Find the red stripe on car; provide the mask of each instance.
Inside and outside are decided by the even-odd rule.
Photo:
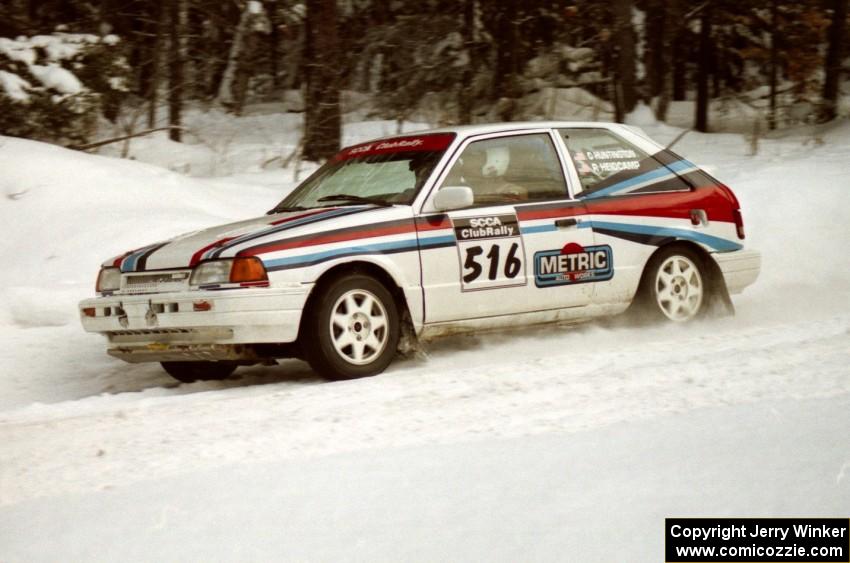
[[[237,253],[237,256],[253,256],[282,250],[357,240],[361,239],[402,234],[413,233],[415,229],[411,221],[404,224],[400,224],[363,230],[351,233],[317,235],[306,240],[282,241],[243,250]]]

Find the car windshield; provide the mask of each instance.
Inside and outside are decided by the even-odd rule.
[[[294,210],[343,205],[360,205],[372,203],[380,205],[402,204],[409,205],[430,175],[446,149],[454,138],[454,134],[432,134],[412,137],[404,137],[361,144],[343,150],[330,160],[300,185],[272,211]]]

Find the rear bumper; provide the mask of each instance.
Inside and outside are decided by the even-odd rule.
[[[736,251],[712,254],[724,278],[729,293],[734,294],[742,292],[744,288],[755,282],[760,272],[761,266],[761,253],[755,250],[738,250]]]
[[[221,291],[196,291],[142,295],[112,296],[88,299],[79,303],[81,323],[86,331],[103,334],[108,340],[108,354],[132,362],[202,359],[207,360],[252,360],[257,358],[248,344],[292,343],[297,339],[302,313],[311,285],[300,285],[289,288],[264,288]]]

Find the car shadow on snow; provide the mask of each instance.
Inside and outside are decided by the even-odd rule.
[[[244,387],[286,383],[299,384],[313,384],[325,381],[314,373],[306,363],[298,360],[281,360],[278,365],[266,366],[261,365],[240,367],[228,378],[221,380],[198,381],[193,383],[182,383],[173,379],[157,364],[144,364],[116,367],[104,374],[100,394],[140,393],[151,392],[157,389],[167,390],[169,394],[184,394]]]
[[[660,323],[644,322],[621,315],[579,323],[557,323],[518,328],[508,328],[485,332],[444,336],[424,344],[414,353],[396,359],[383,374],[386,378],[407,373],[412,375],[424,370],[462,369],[470,363],[512,361],[518,356],[535,357],[572,347],[579,349],[598,348],[602,351],[610,348],[611,337],[630,341],[663,339],[711,330],[715,319],[702,319],[683,327]],[[313,371],[307,363],[297,359],[278,360],[278,365],[241,366],[227,379],[184,383],[176,382],[157,365],[145,364],[117,367],[104,374],[101,393],[113,394],[165,390],[167,394],[183,394],[280,384],[308,386],[330,383]]]

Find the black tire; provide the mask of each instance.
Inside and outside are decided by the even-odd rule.
[[[385,286],[373,277],[362,274],[350,274],[336,278],[314,290],[316,294],[305,313],[300,336],[300,343],[306,360],[317,373],[329,380],[345,380],[377,375],[386,369],[395,356],[400,335],[398,307],[394,298]],[[343,301],[350,296],[358,307],[368,307],[366,296],[373,299],[368,313],[363,309],[356,308],[349,311]],[[347,326],[343,328],[337,321],[333,325],[331,317],[336,311],[337,319],[346,319]],[[382,318],[385,322],[383,326],[373,330],[370,321],[375,325],[380,324]],[[350,340],[351,344],[343,345]]]
[[[704,317],[712,299],[712,285],[701,256],[687,246],[671,245],[661,249],[652,256],[646,265],[632,309],[633,315],[639,321],[687,322]],[[673,282],[667,284],[667,280],[671,278]]]
[[[233,362],[223,361],[167,361],[160,363],[164,370],[175,379],[184,383],[191,383],[196,381],[215,380],[221,380],[230,376],[237,369],[237,364]]]

